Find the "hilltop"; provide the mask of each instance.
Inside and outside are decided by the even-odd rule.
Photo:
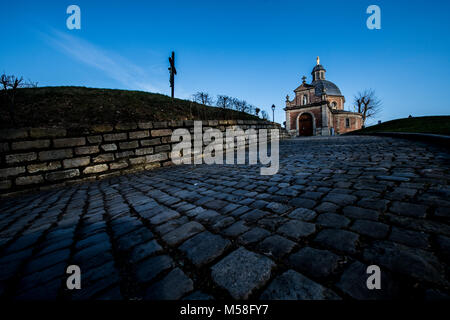
[[[17,90],[16,101],[16,127],[50,126],[61,125],[66,127],[104,123],[116,123],[123,122],[182,120],[214,120],[229,119],[258,120],[256,116],[237,111],[208,106],[181,99],[172,99],[165,95],[139,91],[63,86],[58,87],[21,88]],[[6,107],[6,96],[0,95],[0,125],[4,128],[13,126]]]
[[[399,132],[422,133],[441,134],[446,135],[450,135],[450,116],[425,116],[423,117],[417,117],[398,119],[389,121],[379,124],[364,128],[360,130],[354,131],[347,134],[357,135],[364,134],[368,134],[382,132]]]

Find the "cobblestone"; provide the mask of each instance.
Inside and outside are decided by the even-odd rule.
[[[338,295],[329,289],[328,289],[298,273],[292,270],[291,269],[273,280],[273,281],[261,296],[261,299],[266,300],[333,300],[340,299]]]
[[[238,165],[212,165],[176,166],[141,172],[0,199],[0,297],[13,299],[225,299],[376,299],[409,298],[430,299],[450,296],[449,274],[450,258],[450,187],[449,152],[426,144],[388,138],[340,136],[293,139],[280,142],[280,170],[275,176],[260,176],[258,166]],[[33,163],[11,169],[21,173],[24,181],[33,174],[56,182],[66,175],[80,175],[83,168],[69,168],[85,164],[86,155],[71,163],[59,161],[59,155],[45,154],[38,149],[39,156],[55,159],[38,168]],[[82,291],[65,290],[66,269],[69,264],[79,264],[82,274]],[[367,268],[370,264],[381,267],[382,290],[366,290]],[[110,145],[112,152],[118,149],[122,137],[109,135]],[[2,170],[3,184],[18,182],[9,178],[10,172]],[[151,147],[152,140],[141,141],[142,147]],[[72,147],[79,154],[89,147]],[[102,141],[88,138],[88,142],[101,145]],[[135,136],[147,136],[147,131],[138,131]],[[166,158],[167,153],[156,155]]]

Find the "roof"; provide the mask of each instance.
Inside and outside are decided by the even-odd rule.
[[[313,68],[312,73],[314,73],[316,71],[322,71],[320,70],[326,71],[326,69],[320,64],[317,65]]]
[[[315,88],[315,95],[317,96],[321,96],[324,88],[326,89],[326,93],[327,95],[338,96],[342,96],[342,94],[340,90],[335,84],[330,81],[326,80],[316,80],[311,83]]]

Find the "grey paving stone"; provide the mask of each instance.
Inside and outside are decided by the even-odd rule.
[[[345,261],[345,259],[329,251],[325,250],[321,250],[309,247],[301,248],[298,252],[290,255],[289,261],[293,268],[305,273],[307,275],[317,278],[322,278],[327,277],[335,273],[338,269]]]
[[[196,291],[183,298],[183,300],[195,300],[199,301],[204,300],[214,300],[214,297],[203,292],[199,291]]]
[[[58,263],[68,261],[70,254],[70,249],[63,249],[39,257],[29,262],[26,266],[24,270],[25,274],[30,274],[44,269],[52,266]]]
[[[172,246],[174,246],[178,244],[196,234],[204,230],[204,227],[200,223],[193,221],[190,222],[185,224],[181,226],[169,233],[165,235],[162,239],[168,244]]]
[[[222,216],[217,212],[213,210],[207,210],[198,214],[195,218],[197,220],[201,222],[201,223],[205,223],[212,224],[222,218]]]
[[[172,219],[177,218],[181,215],[177,212],[172,210],[167,210],[151,218],[150,219],[150,223],[156,225],[160,224]]]
[[[59,291],[62,284],[62,279],[55,279],[44,283],[31,289],[16,295],[15,299],[18,300],[36,301],[49,300],[56,300]]]
[[[17,292],[24,293],[29,290],[38,286],[41,286],[57,278],[61,279],[66,276],[67,263],[62,262],[37,272],[31,274],[22,278],[19,283],[17,287]]]
[[[160,253],[164,250],[156,240],[150,240],[152,241],[145,242],[136,246],[132,249],[130,254],[129,257],[129,262],[133,264],[134,264],[152,255]]]
[[[337,211],[339,208],[339,206],[333,203],[329,202],[321,202],[318,206],[314,208],[315,211],[319,213],[333,212],[337,212]]]
[[[218,231],[219,231],[230,226],[231,225],[235,222],[235,219],[232,217],[225,217],[221,219],[216,221],[211,227],[213,230]]]
[[[248,211],[248,212],[240,216],[240,219],[242,219],[249,222],[255,222],[259,220],[265,216],[268,215],[268,212],[256,209],[254,210]]]
[[[279,259],[291,252],[295,245],[295,242],[292,241],[278,235],[274,235],[264,239],[258,246],[258,249],[263,253],[272,257]]]
[[[364,259],[385,267],[393,272],[401,273],[409,277],[419,279],[423,279],[430,282],[438,284],[448,284],[448,283],[444,275],[445,273],[443,265],[439,263],[439,260],[430,252],[423,250],[414,248],[410,248],[406,246],[392,242],[386,241],[377,241],[371,246],[363,251],[363,255]]]
[[[119,274],[117,270],[114,265],[113,261],[93,269],[90,269],[86,272],[82,273],[82,290],[71,290],[69,294],[72,300],[81,300],[92,299],[103,291],[111,287],[118,285],[119,281]],[[68,291],[67,289],[64,290]]]
[[[245,245],[249,244],[253,244],[258,242],[267,237],[271,234],[270,232],[262,228],[256,227],[254,227],[245,233],[241,235],[238,239],[239,242]]]
[[[349,225],[350,221],[350,219],[349,219],[344,216],[339,214],[329,213],[323,213],[317,218],[316,223],[322,226],[336,228],[343,228]]]
[[[378,219],[379,215],[378,211],[363,208],[354,206],[348,206],[343,209],[343,212],[345,216],[356,219],[379,220]]]
[[[346,194],[334,193],[330,193],[322,199],[322,201],[327,202],[329,202],[342,206],[353,204],[358,198],[355,196]]]
[[[88,247],[76,252],[72,258],[72,262],[77,265],[79,265],[82,270],[88,270],[113,260],[111,243],[107,242],[100,242],[93,246]]]
[[[135,246],[142,243],[146,242],[150,240],[154,237],[153,233],[148,229],[145,227],[141,227],[143,228],[138,229],[127,234],[117,239],[117,249],[120,251],[125,251],[129,250]]]
[[[163,235],[168,233],[172,231],[178,227],[188,222],[190,220],[185,216],[180,216],[182,217],[176,219],[170,220],[169,221],[165,223],[155,227],[154,229],[159,235]]]
[[[380,270],[381,276],[381,289],[368,289],[367,284],[368,279],[372,273],[368,274],[367,271],[368,265],[365,265],[358,261],[356,261],[349,266],[342,275],[336,286],[354,299],[363,300],[395,299],[399,294],[399,285],[397,281],[395,281],[387,271],[382,269]]]
[[[315,211],[305,208],[297,208],[287,215],[291,218],[306,221],[312,221],[317,215]]]
[[[195,266],[199,267],[209,263],[221,255],[231,244],[230,240],[223,239],[220,235],[215,235],[207,231],[205,231],[189,239],[182,244],[179,248]]]
[[[155,278],[164,271],[173,267],[174,263],[172,259],[167,255],[160,255],[162,256],[157,256],[149,258],[141,262],[136,265],[136,274],[135,272],[136,279],[140,282],[146,282],[150,281]]]
[[[292,238],[298,240],[302,238],[308,237],[316,232],[316,229],[315,224],[310,223],[296,220],[292,220],[292,221],[287,222],[278,228],[277,232],[287,237]]]
[[[408,246],[426,249],[429,247],[429,237],[426,233],[422,232],[418,232],[410,230],[394,227],[392,227],[391,233],[389,237],[389,240],[399,243],[404,244]]]
[[[425,218],[427,213],[427,206],[405,202],[394,201],[390,207],[390,211],[398,214],[408,216],[421,218]]]
[[[185,273],[181,269],[177,268],[172,270],[168,275],[161,280],[157,282],[147,289],[146,293],[144,298],[151,300],[175,300],[179,299],[185,295],[193,290],[193,281],[185,275]]]
[[[287,205],[282,204],[277,202],[271,202],[265,207],[275,213],[280,214],[281,214],[285,213],[291,209],[291,207]]]
[[[336,293],[329,289],[324,287],[299,273],[292,270],[289,270],[284,273],[273,280],[268,287],[262,294],[260,298],[262,300],[339,300],[340,298]]]
[[[272,270],[276,264],[267,257],[249,251],[241,247],[224,258],[211,268],[211,275],[214,282],[219,286],[227,290],[234,299],[248,299],[251,294],[256,290],[262,287],[270,279]]]
[[[355,233],[344,230],[334,229],[327,229],[321,231],[316,237],[314,241],[316,243],[327,248],[332,248],[339,251],[346,253],[352,254],[356,253],[359,236]]]
[[[299,197],[297,198],[291,199],[288,203],[290,204],[288,205],[294,206],[292,207],[311,209],[314,208],[316,206],[317,202],[311,199],[308,199]]]
[[[443,255],[446,260],[447,258],[447,262],[450,262],[450,238],[440,235],[436,237],[436,242],[441,254]]]
[[[386,238],[389,232],[389,226],[386,224],[378,222],[367,220],[356,220],[350,229],[358,234],[368,236],[377,239],[381,239]]]
[[[235,237],[245,232],[250,229],[245,225],[245,221],[239,221],[222,231],[222,234],[227,235],[225,236]]]

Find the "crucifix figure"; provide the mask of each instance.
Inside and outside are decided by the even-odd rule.
[[[171,97],[174,98],[174,76],[177,74],[175,66],[175,54],[172,50],[172,56],[170,57],[169,58],[170,67],[168,69],[170,73],[170,81],[171,93]]]

